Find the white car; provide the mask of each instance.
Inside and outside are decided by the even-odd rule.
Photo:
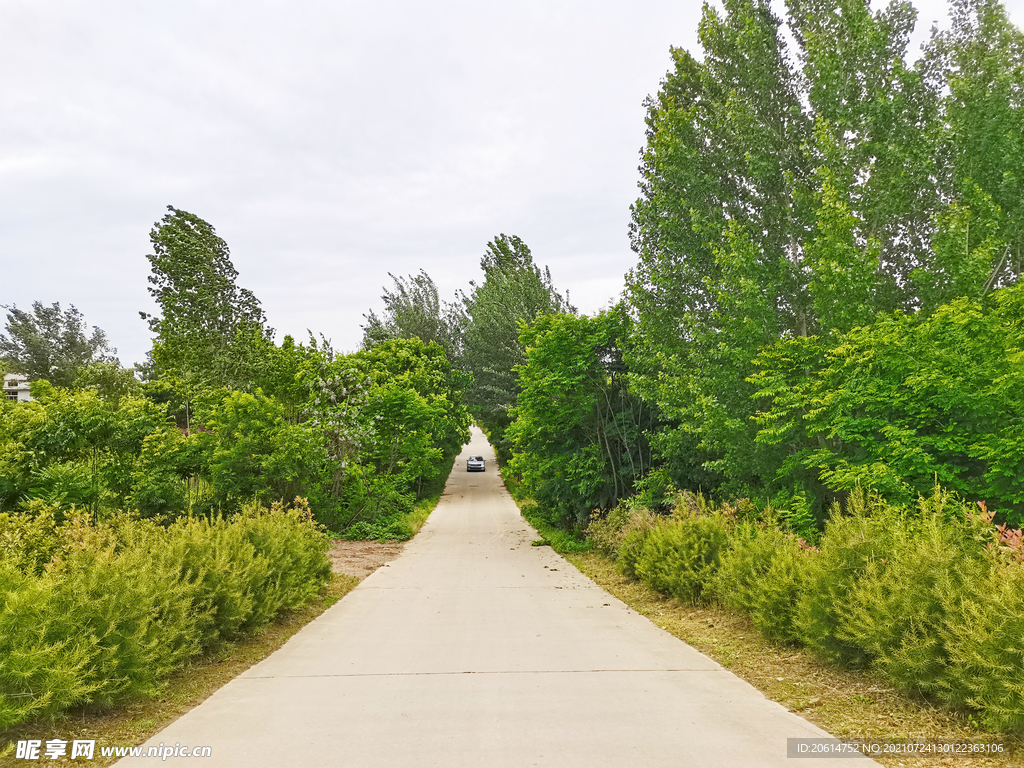
[[[480,456],[472,456],[467,459],[467,472],[479,471],[483,472],[486,469],[484,457]]]

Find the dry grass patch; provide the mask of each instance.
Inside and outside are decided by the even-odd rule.
[[[1018,766],[1024,763],[1024,740],[982,732],[970,717],[924,699],[907,696],[871,671],[840,669],[822,661],[803,648],[776,645],[763,638],[746,615],[712,606],[692,606],[661,595],[643,584],[619,573],[609,559],[593,551],[562,555],[604,589],[659,626],[721,664],[769,697],[835,736],[900,740],[915,738],[962,740],[988,739],[1006,744],[1007,754],[993,757],[932,758],[879,758],[881,765],[892,766],[919,764],[937,767],[973,768],[977,766]]]
[[[48,765],[81,765],[104,766],[113,764],[118,758],[102,758],[99,753],[100,746],[130,746],[139,745],[206,699],[222,686],[281,647],[294,634],[333,605],[358,584],[360,579],[336,572],[326,588],[313,602],[301,609],[288,612],[250,638],[221,645],[194,659],[190,665],[174,674],[160,698],[110,708],[86,707],[68,711],[57,720],[29,722],[0,732],[0,766],[26,766],[34,762],[15,759],[15,744],[20,739],[61,740],[93,739],[97,742],[94,760],[43,760]]]

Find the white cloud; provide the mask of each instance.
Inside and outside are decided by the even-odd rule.
[[[0,104],[0,252],[5,262],[0,303],[72,302],[118,346],[126,364],[144,357],[149,334],[136,312],[147,308],[148,232],[170,203],[209,220],[229,243],[242,285],[256,292],[276,328],[303,336],[307,327],[331,337],[342,348],[356,347],[363,312],[377,304],[388,273],[405,274],[424,269],[449,293],[476,275],[485,243],[500,231],[521,236],[583,311],[595,311],[612,299],[633,259],[628,242],[629,203],[636,197],[638,153],[644,142],[643,98],[656,90],[669,64],[669,45],[695,50],[700,3],[663,0],[487,3],[481,0],[413,2],[257,2],[231,6],[197,1],[153,4],[106,0],[11,0],[0,7]],[[923,4],[922,23],[944,16],[943,5]],[[1021,0],[1014,0],[1010,13],[1021,23]]]

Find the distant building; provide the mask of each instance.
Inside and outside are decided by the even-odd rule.
[[[21,402],[27,402],[31,400],[30,387],[28,377],[17,373],[5,373],[3,376],[3,392],[8,401]]]

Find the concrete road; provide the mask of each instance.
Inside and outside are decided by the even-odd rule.
[[[381,568],[269,658],[248,670],[146,744],[210,746],[213,756],[197,761],[202,766],[379,766],[497,768],[600,766],[794,766],[787,756],[787,737],[820,738],[829,735],[773,702],[717,664],[650,623],[596,586],[549,548],[530,546],[537,534],[525,523],[500,481],[492,449],[475,429],[434,514],[398,559]],[[866,765],[868,761],[800,759],[794,767]],[[466,473],[465,457],[480,453],[488,459],[487,473]],[[123,759],[118,765],[152,764],[153,758]]]

